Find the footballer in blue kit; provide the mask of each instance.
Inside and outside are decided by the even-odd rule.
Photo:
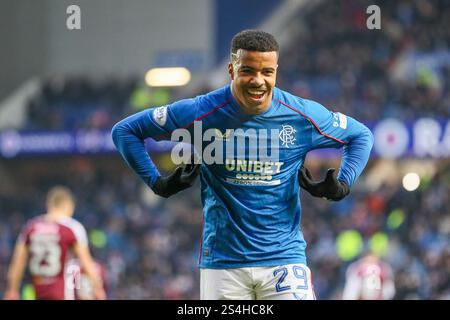
[[[301,186],[314,196],[336,201],[345,197],[367,163],[373,143],[373,136],[369,129],[357,120],[338,112],[331,112],[319,103],[295,96],[275,86],[279,51],[278,43],[272,35],[259,30],[245,30],[234,36],[231,45],[231,60],[228,66],[231,84],[206,94],[190,99],[181,100],[166,106],[148,109],[130,116],[116,124],[112,131],[113,141],[129,167],[157,194],[166,198],[193,185],[196,178],[200,175],[204,223],[199,265],[201,274],[200,293],[202,299],[315,299],[311,276],[305,255],[306,243],[301,230],[301,210],[299,194]],[[198,155],[196,160],[179,167],[170,175],[162,177],[145,149],[144,139],[167,140],[186,135],[192,138],[187,142],[195,145]],[[320,148],[343,148],[341,167],[336,177],[333,169],[329,169],[324,180],[314,181],[304,163],[307,152]]]

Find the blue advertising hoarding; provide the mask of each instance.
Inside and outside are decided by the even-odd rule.
[[[409,157],[420,158],[450,158],[450,120],[439,120],[432,118],[420,118],[414,121],[406,123],[394,118],[388,118],[368,125],[375,137],[375,142],[372,152],[374,157],[393,159]],[[11,158],[23,155],[104,154],[117,152],[113,143],[109,130],[83,130],[75,132],[61,131],[52,132],[41,131],[37,132],[8,130],[0,133],[0,156],[4,158]],[[147,150],[151,152],[169,152],[177,142],[167,141],[157,142],[151,139],[146,139]],[[340,154],[340,150],[318,150],[313,152],[318,156],[328,157]]]

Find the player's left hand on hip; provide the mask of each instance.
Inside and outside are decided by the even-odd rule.
[[[306,167],[302,166],[299,171],[298,175],[300,186],[309,192],[312,196],[324,198],[328,200],[338,201],[342,199],[349,194],[350,190],[346,183],[338,180],[337,179],[334,174],[335,169],[333,168],[328,169],[326,176],[324,180],[318,182],[314,181],[309,171]]]

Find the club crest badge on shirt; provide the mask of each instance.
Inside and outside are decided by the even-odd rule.
[[[296,130],[290,125],[282,125],[282,129],[279,134],[280,141],[282,141],[282,145],[288,148],[289,148],[289,145],[294,145],[294,143],[296,140],[295,136]]]

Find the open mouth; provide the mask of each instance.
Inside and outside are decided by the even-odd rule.
[[[263,99],[265,94],[266,94],[266,91],[262,90],[251,89],[247,90],[247,93],[252,100],[259,101]]]

